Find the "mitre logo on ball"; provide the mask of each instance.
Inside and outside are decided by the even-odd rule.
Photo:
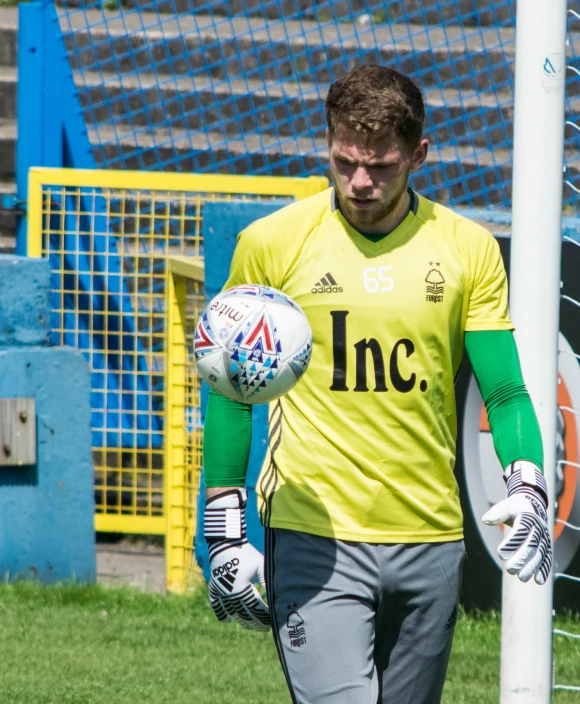
[[[212,299],[200,317],[196,327],[194,342],[194,353],[200,375],[215,391],[229,398],[247,403],[266,403],[283,395],[292,389],[306,370],[312,354],[312,332],[307,319],[300,307],[288,296],[274,288],[255,285],[244,285],[230,288]]]

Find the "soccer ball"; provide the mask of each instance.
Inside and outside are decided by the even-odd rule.
[[[246,403],[266,403],[283,395],[293,388],[305,371],[310,361],[312,350],[312,332],[307,319],[300,307],[288,296],[276,289],[257,285],[243,285],[230,288],[213,298],[200,317],[195,330],[194,353],[200,375],[215,391],[228,398]]]

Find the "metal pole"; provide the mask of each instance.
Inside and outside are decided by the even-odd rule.
[[[561,219],[563,174],[565,51],[567,0],[519,0],[517,8],[513,196],[513,227],[511,245],[510,309],[516,328],[516,335],[524,377],[540,423],[544,447],[544,470],[550,493],[549,521],[553,527],[557,390],[557,373],[561,248]],[[525,584],[504,572],[502,602],[501,694],[501,704],[544,704],[550,702],[552,687],[552,581],[541,587],[532,582]]]

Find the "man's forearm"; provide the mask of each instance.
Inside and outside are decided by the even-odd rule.
[[[496,452],[504,469],[512,462],[518,460],[529,460],[541,469],[543,465],[543,450],[540,429],[532,403],[523,381],[515,340],[511,331],[478,331],[466,333],[465,344],[486,408]]]
[[[216,495],[234,487],[244,487],[252,437],[252,409],[250,405],[230,400],[210,390],[206,413],[203,438],[203,462],[205,483],[208,490],[212,490],[212,495]]]

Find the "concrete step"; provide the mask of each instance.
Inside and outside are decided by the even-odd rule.
[[[17,80],[16,76],[17,28],[17,7],[0,7],[0,201],[3,195],[12,195],[16,194],[15,173],[16,133],[16,90]],[[9,254],[15,252],[16,240],[16,216],[10,213],[0,211],[0,254]]]
[[[181,54],[185,48],[177,35],[192,33],[197,23],[203,31],[207,31],[209,3],[201,0],[163,0],[155,4],[155,12],[147,12],[154,4],[148,0],[128,0],[134,5],[138,4],[144,9],[140,13],[128,11],[110,11],[94,9],[81,12],[75,11],[75,7],[84,6],[79,0],[66,0],[67,10],[60,8],[62,31],[90,32],[102,43],[108,43],[108,30],[121,49],[123,32],[140,32],[140,37],[132,40],[135,50],[145,52],[143,36],[147,31],[152,41],[157,41],[168,33]],[[504,27],[500,30],[493,25],[509,23],[511,11],[507,5],[490,8],[489,0],[462,0],[440,7],[439,0],[409,0],[388,7],[393,20],[390,24],[373,24],[367,38],[364,32],[366,26],[360,22],[360,14],[365,14],[363,2],[348,0],[347,6],[352,6],[359,15],[357,23],[339,22],[340,34],[350,36],[352,40],[370,44],[374,32],[380,46],[386,36],[409,37],[409,26],[405,23],[411,18],[410,28],[414,41],[423,23],[433,25],[440,35],[437,47],[442,45],[443,31],[454,28],[445,26],[445,30],[437,25],[456,22],[462,33],[474,34],[469,42],[476,45],[478,35],[469,26],[477,24],[485,28],[489,24],[492,32],[502,31],[501,37],[513,43],[513,27]],[[323,0],[317,2],[318,16],[306,10],[314,5],[311,0],[282,0],[278,3],[267,2],[266,18],[285,16],[286,21],[266,25],[264,16],[254,12],[257,0],[229,0],[225,2],[212,2],[213,21],[220,33],[227,33],[227,25],[234,23],[236,33],[249,21],[255,26],[262,26],[264,35],[272,29],[274,41],[280,41],[281,35],[290,36],[298,26],[311,34],[319,28],[327,36],[337,32],[328,21],[332,16]],[[17,66],[17,39],[18,11],[16,7],[0,7],[0,66]],[[345,0],[333,0],[334,17],[341,18],[340,6]],[[303,16],[291,11],[292,6],[307,6]],[[249,17],[238,17],[243,3],[249,10]],[[384,0],[368,0],[379,5],[377,12],[384,11]],[[88,46],[86,37],[76,44],[79,48]],[[97,51],[106,58],[107,48],[101,45]],[[122,70],[132,69],[129,61],[122,64]],[[137,61],[150,62],[150,57],[136,57]],[[312,38],[305,35],[305,41],[312,44]],[[89,60],[86,56],[81,62],[85,66]],[[175,47],[169,47],[170,53],[175,55]],[[181,14],[176,15],[173,10],[174,5]],[[76,43],[69,37],[70,47]],[[414,16],[418,28],[413,27]],[[398,24],[395,19],[406,19]],[[281,5],[284,12],[278,12]],[[477,20],[470,23],[470,17]]]
[[[210,8],[215,15],[234,16],[242,14],[266,17],[270,19],[286,18],[315,17],[322,21],[326,19],[370,15],[376,24],[399,21],[410,18],[415,21],[419,18],[427,24],[438,24],[444,21],[480,26],[513,23],[515,19],[515,0],[510,0],[499,3],[499,7],[490,7],[489,0],[457,0],[452,3],[441,3],[441,0],[408,0],[388,3],[383,0],[303,0],[163,0],[154,3],[150,0],[126,0],[123,4],[127,10],[139,8],[143,11],[151,10],[153,4],[158,12],[164,14],[207,13]],[[59,0],[59,5],[65,5],[71,8],[85,7],[86,3],[81,0]]]
[[[0,7],[0,66],[16,66],[17,62],[17,35],[18,19],[17,8],[13,7]]]
[[[473,30],[459,26],[410,26],[399,24],[377,26],[372,33],[363,33],[352,23],[327,24],[305,20],[288,20],[269,23],[266,19],[251,17],[216,18],[204,15],[168,16],[160,21],[160,16],[149,13],[107,13],[92,10],[60,18],[74,70],[98,67],[100,71],[124,73],[150,69],[153,63],[160,75],[193,74],[198,72],[223,80],[240,77],[272,81],[290,79],[314,83],[329,83],[355,65],[365,62],[397,65],[406,73],[419,73],[424,88],[450,82],[456,89],[487,90],[491,83],[504,86],[512,81],[506,61],[514,60],[514,28],[504,27]]]
[[[8,254],[15,252],[16,240],[16,216],[0,211],[0,254]],[[14,195],[16,192],[16,184],[13,182],[0,181],[0,202],[3,195]]]
[[[163,169],[190,172],[210,171],[218,173],[240,173],[267,173],[295,176],[307,173],[329,174],[326,141],[322,139],[288,138],[280,141],[262,133],[248,133],[237,139],[225,138],[222,133],[198,133],[176,129],[141,130],[136,132],[123,126],[108,127],[100,126],[88,129],[97,164],[106,162],[108,168],[131,169],[155,169],[162,162]],[[472,203],[472,207],[504,206],[511,198],[511,152],[504,149],[475,149],[470,146],[439,147],[431,146],[425,167],[413,176],[412,183],[419,193],[435,189],[437,202],[446,203],[452,199]],[[580,164],[577,160],[577,148],[571,147],[564,152],[568,163],[567,178],[575,183],[580,177]]]
[[[189,172],[210,171],[220,173],[261,173],[270,172],[276,175],[303,175],[307,173],[328,173],[326,140],[300,137],[287,137],[280,140],[262,132],[246,133],[242,137],[230,138],[219,132],[202,133],[172,127],[152,129],[147,127],[132,129],[121,123],[114,126],[102,125],[89,127],[89,136],[97,164],[120,169],[159,169]],[[437,189],[437,199],[444,203],[452,197],[458,201],[468,200],[475,206],[503,205],[510,197],[511,167],[511,153],[501,149],[486,149],[457,145],[453,147],[431,146],[426,167],[414,176],[413,183],[419,192],[433,188]],[[12,122],[0,121],[0,179],[13,179],[16,141],[16,125]],[[580,177],[580,164],[576,161],[577,151],[571,148],[566,155],[569,165],[567,176],[574,182]]]
[[[220,129],[228,136],[235,137],[246,131],[257,131],[284,136],[312,135],[316,138],[324,137],[326,126],[324,106],[328,85],[302,85],[288,81],[265,87],[263,81],[215,81],[204,76],[180,77],[159,77],[149,73],[119,77],[91,72],[76,75],[87,121],[92,124],[110,121],[113,114],[115,122],[139,127],[152,125],[194,130]],[[426,134],[441,145],[463,141],[485,147],[504,143],[512,137],[513,105],[511,94],[505,93],[500,96],[463,91],[446,90],[426,92]]]
[[[90,69],[99,60],[99,70],[122,72],[150,69],[153,61],[159,74],[190,74],[196,70],[208,72],[216,79],[239,75],[243,65],[250,78],[258,74],[269,81],[291,77],[306,81],[329,82],[355,64],[365,61],[401,63],[400,69],[411,74],[420,71],[421,83],[426,88],[449,81],[457,88],[488,91],[490,85],[506,86],[511,80],[504,64],[513,62],[515,51],[515,32],[512,26],[471,27],[465,23],[428,26],[396,23],[373,26],[372,32],[364,33],[356,23],[341,22],[337,24],[306,19],[269,22],[262,17],[225,17],[187,13],[182,15],[94,10],[75,12],[73,7],[68,12],[60,9],[61,27],[66,36],[73,66]],[[16,66],[17,8],[0,6],[0,66]],[[462,17],[475,8],[473,0],[460,0],[437,9],[439,21],[452,21],[457,9]],[[580,33],[569,32],[570,54],[580,58]],[[488,0],[476,0],[487,5],[487,11],[501,23],[505,8],[489,7]],[[426,3],[421,0],[405,0],[405,11],[409,14]],[[580,95],[580,81],[567,81],[568,95]],[[426,0],[431,7],[436,0]]]
[[[166,125],[181,129],[200,130],[220,127],[228,136],[238,136],[241,131],[261,131],[271,134],[277,132],[282,136],[304,134],[311,130],[316,138],[323,137],[326,125],[323,103],[328,89],[328,85],[306,86],[287,81],[265,89],[262,81],[216,81],[200,76],[162,77],[146,72],[118,77],[112,73],[78,72],[75,76],[88,123],[95,124],[106,121],[113,115],[116,121],[141,127],[147,125]],[[492,94],[467,91],[444,90],[426,92],[426,136],[441,146],[454,143],[465,144],[472,143],[480,148],[503,143],[513,138],[513,104],[511,93]],[[0,119],[13,120],[16,116],[17,70],[12,67],[0,67]],[[580,113],[580,100],[572,99],[567,110],[567,119],[576,118]]]
[[[86,118],[90,125],[108,121],[114,116],[115,121],[140,127],[150,125],[195,130],[220,129],[233,138],[244,131],[261,131],[267,134],[279,134],[284,137],[311,133],[316,139],[324,136],[326,125],[324,106],[328,85],[302,85],[288,81],[265,88],[262,81],[215,81],[203,76],[158,77],[148,72],[122,76],[92,72],[77,72],[75,78],[81,92],[81,102],[86,111]],[[511,140],[513,129],[513,103],[509,92],[499,96],[465,91],[427,91],[426,135],[441,145],[458,142],[485,147]],[[15,68],[0,68],[0,119],[14,119],[16,115],[16,96],[17,74]]]
[[[267,171],[277,175],[301,175],[305,173],[328,173],[327,143],[323,139],[287,138],[281,142],[267,135],[246,133],[241,139],[226,138],[220,133],[201,134],[179,129],[160,129],[153,132],[146,129],[136,132],[122,126],[108,127],[101,126],[89,129],[89,136],[95,147],[94,152],[97,163],[107,163],[109,168],[141,169],[154,167],[162,162],[166,170],[175,169],[188,172],[207,170],[220,173],[231,173],[232,164],[236,173],[258,173]],[[427,169],[414,176],[413,183],[420,192],[430,186],[439,186],[438,200],[445,203],[452,197],[458,199],[471,199],[474,205],[502,204],[509,195],[500,184],[510,181],[511,171],[510,155],[505,151],[456,147],[430,150]],[[484,185],[492,190],[483,193]]]
[[[10,120],[0,119],[0,180],[12,180],[15,175],[16,134],[17,134],[16,124],[14,120]]]
[[[0,65],[0,120],[16,120],[16,114],[17,75],[17,69],[14,67],[8,67]]]
[[[309,85],[288,81],[265,87],[263,81],[213,80],[205,76],[160,77],[146,72],[118,77],[94,72],[76,73],[87,121],[92,124],[110,121],[112,114],[115,121],[139,127],[152,125],[194,130],[221,129],[227,136],[235,137],[244,132],[260,131],[266,134],[289,136],[312,134],[316,138],[324,137],[326,126],[324,103],[329,84]],[[513,105],[511,92],[498,96],[465,91],[447,90],[426,92],[426,133],[441,145],[459,141],[485,147],[504,143],[512,137]]]
[[[97,164],[107,164],[108,168],[131,169],[145,169],[160,168],[190,172],[210,171],[220,173],[246,173],[271,172],[275,175],[302,175],[306,173],[328,173],[327,147],[324,139],[300,138],[287,138],[280,140],[263,133],[245,133],[242,138],[229,138],[218,132],[202,133],[174,128],[142,129],[134,130],[118,123],[113,127],[100,125],[89,128],[89,136]],[[458,146],[443,148],[431,147],[427,162],[428,170],[414,176],[414,184],[419,192],[433,186],[439,187],[438,199],[446,203],[452,196],[459,200],[471,198],[474,205],[502,204],[509,193],[504,193],[501,184],[509,182],[511,173],[510,156],[504,149],[489,150]],[[15,124],[0,122],[0,164],[14,162],[16,131]],[[0,175],[6,177],[14,173],[13,166],[11,172]],[[483,194],[484,185],[492,190]],[[574,168],[569,175],[574,178]]]

